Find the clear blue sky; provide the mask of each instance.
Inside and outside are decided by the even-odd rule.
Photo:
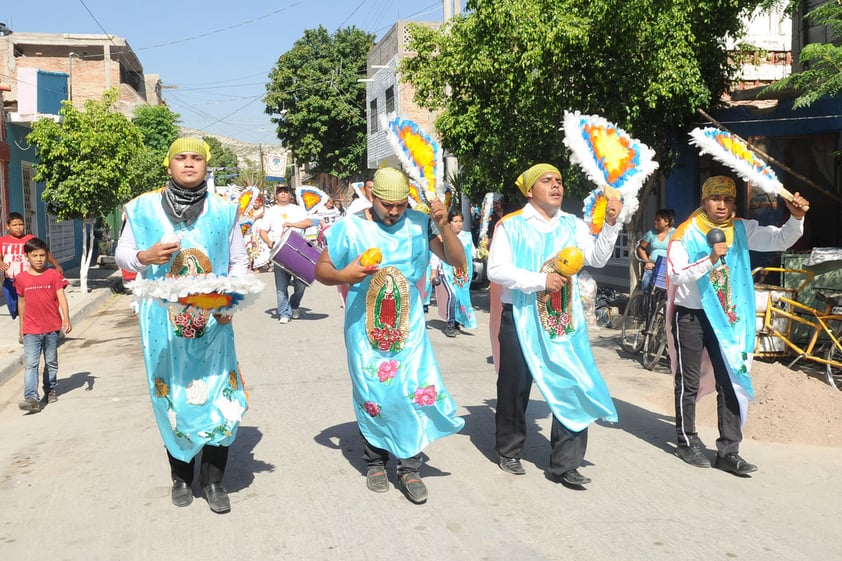
[[[0,4],[0,21],[18,32],[112,34],[126,39],[138,57],[146,73],[159,74],[163,83],[172,87],[163,90],[164,99],[172,110],[180,115],[184,126],[249,142],[277,144],[278,140],[262,102],[268,75],[280,56],[302,37],[303,31],[323,25],[329,32],[352,25],[381,37],[399,19],[441,21],[443,13],[442,0],[210,0],[188,1],[180,0],[133,2],[109,0],[3,0]]]

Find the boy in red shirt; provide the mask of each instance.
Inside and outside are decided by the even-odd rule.
[[[18,296],[14,286],[15,277],[28,268],[29,264],[24,257],[24,244],[35,236],[25,233],[25,223],[22,215],[16,212],[12,212],[8,215],[6,223],[8,234],[0,237],[0,269],[4,274],[3,285],[4,297],[12,319],[16,319],[18,315]],[[48,251],[47,260],[56,268],[59,273],[63,274],[63,269]]]
[[[57,270],[46,267],[48,252],[46,241],[33,237],[24,244],[24,253],[30,268],[18,274],[15,279],[15,288],[19,296],[20,326],[20,334],[23,340],[25,361],[24,386],[24,400],[18,403],[20,409],[32,413],[40,411],[37,387],[40,358],[43,352],[45,360],[43,387],[47,402],[51,403],[57,400],[56,390],[58,363],[57,352],[60,330],[64,329],[65,333],[69,333],[72,328],[69,316],[68,303],[64,291],[67,282]]]

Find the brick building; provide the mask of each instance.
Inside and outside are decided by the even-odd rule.
[[[80,109],[86,100],[101,100],[104,92],[113,87],[118,91],[117,109],[131,118],[138,105],[162,105],[160,77],[144,74],[141,63],[125,39],[111,35],[25,33],[13,32],[3,25],[0,29],[0,75],[11,82],[2,97],[2,111],[5,117],[0,134],[0,201],[4,218],[9,211],[22,212],[29,231],[47,241],[54,256],[63,264],[77,265],[81,257],[81,225],[75,221],[59,221],[47,211],[41,197],[44,186],[36,183],[33,178],[38,159],[34,148],[25,141],[33,122],[39,118],[57,118],[62,101],[69,100]],[[8,148],[5,153],[3,141]]]

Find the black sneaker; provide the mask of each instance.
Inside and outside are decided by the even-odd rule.
[[[742,458],[736,453],[729,453],[724,456],[717,455],[714,462],[714,467],[721,470],[726,471],[739,476],[745,476],[750,473],[757,471],[757,466],[749,463]]]
[[[455,326],[451,326],[449,324],[445,329],[445,335],[450,338],[454,338],[458,335],[459,331]]]
[[[518,458],[509,458],[500,456],[498,464],[501,469],[505,472],[514,475],[524,475],[526,472]]]
[[[696,467],[703,468],[707,468],[711,467],[710,460],[704,455],[704,446],[694,443],[690,446],[678,445],[675,451],[676,456],[677,456],[685,462]]]
[[[54,389],[47,391],[47,402],[50,403],[55,403],[57,400],[57,393],[55,389]]]
[[[41,409],[40,404],[36,398],[28,398],[19,402],[19,407],[20,409],[29,413],[38,413]]]

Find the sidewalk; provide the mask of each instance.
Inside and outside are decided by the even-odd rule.
[[[70,284],[65,290],[69,306],[71,321],[74,326],[85,318],[115,292],[121,288],[121,272],[113,266],[92,266],[88,272],[88,284],[89,292],[83,294],[80,289],[79,268],[65,270],[65,276]],[[18,342],[19,330],[19,319],[12,320],[2,295],[0,292],[0,384],[4,383],[23,370],[23,346]]]

